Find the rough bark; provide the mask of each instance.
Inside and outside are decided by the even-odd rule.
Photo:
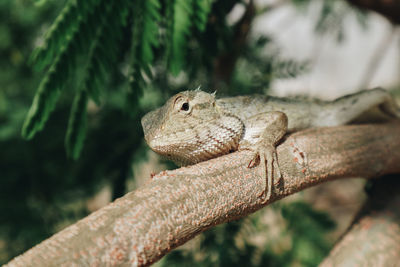
[[[400,186],[400,174],[389,177],[385,177],[385,179],[374,181],[372,188],[369,193],[370,196],[362,211],[355,222],[350,229],[320,266],[322,267],[337,266],[398,266],[400,263],[400,198],[399,190]]]
[[[363,9],[366,9],[374,11],[378,13],[379,13],[387,18],[394,24],[400,24],[400,1],[396,0],[349,0],[347,1]]]
[[[243,217],[272,202],[314,185],[334,179],[352,177],[372,178],[391,173],[400,173],[400,123],[394,122],[385,124],[346,126],[306,130],[289,136],[278,148],[278,156],[283,178],[274,188],[272,197],[268,203],[262,203],[259,196],[264,190],[260,167],[248,168],[251,155],[248,151],[237,152],[189,167],[163,172],[157,175],[144,186],[130,193],[53,236],[10,262],[8,266],[131,266],[146,266],[158,260],[169,251],[209,228],[215,225]]]

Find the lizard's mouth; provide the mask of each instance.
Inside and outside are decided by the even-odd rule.
[[[149,142],[147,141],[152,139],[151,138],[155,133],[156,130],[159,129],[162,122],[162,114],[161,109],[163,108],[160,108],[153,111],[149,112],[141,118],[141,123],[146,141],[148,144]]]
[[[192,158],[194,157],[189,154],[191,153],[185,153],[177,148],[171,147],[173,146],[165,147],[155,146],[153,147],[149,145],[153,151],[165,158],[172,161],[177,165],[180,166],[184,166],[191,165],[197,163],[196,159]]]

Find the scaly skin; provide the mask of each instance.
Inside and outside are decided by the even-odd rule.
[[[142,119],[142,124],[146,141],[152,150],[174,161],[179,165],[190,165],[224,155],[237,150],[247,149],[254,152],[254,159],[249,164],[249,168],[255,165],[259,158],[264,170],[265,186],[264,198],[267,202],[271,196],[271,189],[274,182],[274,172],[280,179],[280,172],[276,152],[276,145],[286,133],[313,127],[336,126],[349,123],[371,108],[379,106],[385,115],[400,118],[400,112],[391,96],[384,89],[374,89],[345,96],[330,102],[314,100],[281,98],[259,95],[242,96],[216,99],[215,94],[211,94],[198,90],[181,92],[170,98],[165,105],[145,115]]]

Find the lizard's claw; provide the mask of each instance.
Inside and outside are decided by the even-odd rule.
[[[258,147],[253,158],[249,163],[248,167],[250,168],[256,166],[258,161],[261,165],[262,173],[262,177],[265,184],[264,186],[265,190],[258,196],[263,198],[263,203],[266,203],[271,197],[274,180],[274,170],[276,170],[278,180],[282,178],[280,170],[278,163],[276,150],[274,146],[264,146],[266,145]]]
[[[256,152],[254,152],[254,155],[251,161],[250,162],[249,161],[248,168],[252,168],[258,165],[260,161],[260,153]]]

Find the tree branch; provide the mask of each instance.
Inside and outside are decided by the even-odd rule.
[[[376,12],[379,13],[384,16],[388,19],[394,24],[400,24],[400,1],[394,0],[349,0],[347,1],[359,7],[364,9],[368,9]]]
[[[327,258],[323,262],[319,267],[330,266],[395,266],[399,264],[400,260],[400,196],[399,192],[400,184],[400,176],[398,174],[374,182],[369,194],[370,196],[363,209],[359,217],[347,233],[335,247]]]
[[[252,153],[246,151],[237,152],[192,166],[171,171],[164,171],[157,175],[144,186],[130,193],[53,236],[12,261],[8,266],[70,266],[95,265],[104,266],[127,265],[146,266],[156,261],[172,249],[184,243],[198,234],[215,225],[243,217],[265,206],[258,197],[264,189],[261,177],[261,167],[247,168]],[[283,178],[281,182],[275,186],[270,203],[314,185],[334,179],[350,177],[360,177],[371,178],[390,173],[400,173],[400,123],[395,122],[385,124],[346,126],[306,130],[289,136],[278,148],[278,156]]]

